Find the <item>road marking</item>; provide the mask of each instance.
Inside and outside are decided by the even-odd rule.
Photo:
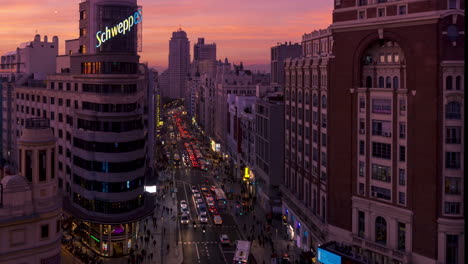
[[[227,264],[227,262],[226,258],[224,254],[223,248],[222,248],[221,244],[218,244],[218,246],[222,254],[224,262]]]
[[[200,264],[200,259],[199,250],[197,244],[195,243],[196,250],[197,254],[198,261]]]

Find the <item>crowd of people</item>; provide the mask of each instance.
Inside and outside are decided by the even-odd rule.
[[[94,254],[90,255],[87,250],[83,250],[82,247],[76,246],[73,242],[72,240],[68,240],[62,239],[62,243],[64,246],[65,250],[66,250],[75,257],[77,257],[82,263],[87,264],[103,264],[103,262],[98,256]]]

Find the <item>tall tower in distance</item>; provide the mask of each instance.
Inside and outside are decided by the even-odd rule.
[[[50,127],[48,119],[36,118],[28,118],[21,136],[18,140],[18,150],[19,170],[17,175],[8,166],[5,170],[5,176],[1,182],[0,194],[3,198],[0,204],[0,251],[0,264],[13,263],[60,263],[61,236],[62,236],[60,220],[62,215],[61,200],[58,195],[56,168],[56,140]]]
[[[187,33],[180,28],[177,32],[173,32],[171,40],[169,42],[169,86],[168,97],[174,99],[182,98],[184,97],[187,85],[186,82],[188,78],[188,75],[190,63],[190,43],[187,37]]]
[[[198,42],[194,45],[194,61],[211,60],[216,60],[216,45],[215,43],[209,44],[205,44],[205,39],[203,38],[198,38]]]

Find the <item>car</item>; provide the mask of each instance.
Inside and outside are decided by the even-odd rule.
[[[214,206],[214,199],[212,197],[208,197],[207,200],[208,207],[209,206]]]
[[[215,214],[219,213],[218,212],[216,207],[212,206],[210,206],[209,209],[210,213]]]
[[[201,196],[198,190],[197,190],[193,192],[193,196],[196,198],[202,197]]]
[[[205,215],[199,215],[198,218],[201,224],[202,223],[208,223],[208,217]]]
[[[187,214],[183,214],[180,219],[180,223],[183,224],[188,224],[189,222],[189,218]]]
[[[211,197],[213,196],[209,193],[204,193],[205,198]]]
[[[190,209],[189,211],[188,207],[184,207],[186,208],[181,208],[181,210],[182,214],[186,213],[184,214],[190,214]]]
[[[213,191],[218,187],[214,186],[211,186],[210,189],[212,191]]]
[[[213,220],[215,225],[221,225],[222,223],[222,219],[220,215],[214,215]]]
[[[206,186],[202,186],[201,189],[202,192],[208,192],[208,188]]]
[[[197,207],[204,206],[204,201],[200,198],[199,197],[196,201],[197,205]]]
[[[198,191],[198,189],[194,184],[191,188],[192,192]]]
[[[230,240],[228,236],[226,234],[222,234],[220,237],[220,240],[221,244],[230,244]]]
[[[187,201],[185,200],[181,200],[180,203],[180,207],[183,208],[187,208],[188,206]]]
[[[200,206],[199,209],[200,215],[207,215],[207,210],[205,206],[203,205],[204,206]]]

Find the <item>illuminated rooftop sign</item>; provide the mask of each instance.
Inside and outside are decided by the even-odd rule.
[[[127,18],[109,29],[106,25],[106,28],[103,33],[101,30],[96,33],[96,37],[99,44],[95,46],[98,48],[105,42],[114,37],[120,34],[121,34],[125,35],[127,31],[131,31],[132,27],[136,25],[142,21],[142,9],[138,9],[133,15],[131,15]]]

